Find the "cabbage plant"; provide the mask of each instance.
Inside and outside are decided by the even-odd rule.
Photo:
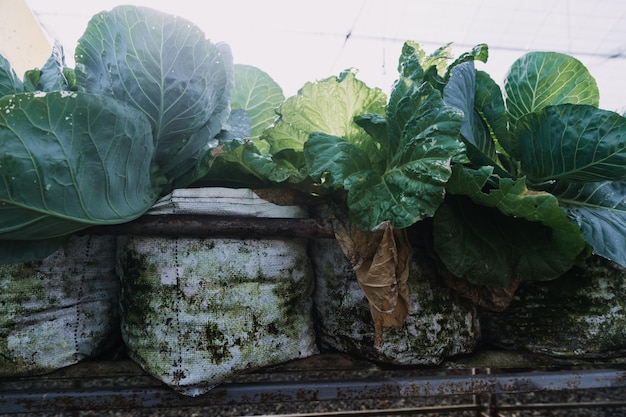
[[[556,278],[590,253],[594,253],[626,266],[626,119],[618,113],[598,108],[599,95],[595,80],[581,62],[568,55],[551,52],[530,52],[514,62],[505,78],[504,91],[483,71],[477,71],[471,62],[455,67],[444,89],[444,102],[464,111],[464,118],[461,136],[467,148],[467,159],[455,165],[446,189],[448,197],[435,215],[434,230],[436,251],[451,272],[476,284],[485,284],[504,287],[515,279],[532,280],[547,280]]]
[[[206,168],[198,163],[210,150],[211,141],[223,128],[230,114],[230,98],[233,86],[233,61],[227,44],[212,44],[200,29],[187,20],[143,7],[120,6],[96,15],[91,19],[76,49],[74,69],[66,67],[61,46],[56,45],[50,58],[41,68],[26,72],[23,80],[18,77],[3,56],[0,60],[0,262],[20,262],[44,256],[56,249],[63,240],[76,231],[95,225],[124,223],[143,215],[160,196],[176,187],[183,187],[206,174]]]
[[[445,197],[445,186],[452,173],[452,161],[464,156],[464,145],[460,138],[463,115],[462,111],[443,102],[442,90],[453,67],[469,60],[486,59],[486,48],[481,45],[450,63],[447,46],[428,56],[415,43],[407,42],[398,63],[400,76],[388,98],[379,88],[371,88],[357,78],[355,71],[349,70],[316,82],[306,83],[295,96],[289,97],[277,109],[277,120],[256,138],[224,141],[221,146],[224,151],[218,158],[243,172],[277,187],[293,188],[324,199],[330,206],[335,235],[344,253],[354,268],[358,282],[369,302],[376,334],[375,344],[380,345],[384,328],[401,326],[410,310],[407,284],[410,249],[404,229],[421,220],[433,216]]]
[[[442,90],[453,67],[469,60],[486,60],[486,48],[482,45],[450,62],[449,46],[444,47],[427,56],[416,43],[406,42],[399,61],[399,77],[389,97],[379,88],[371,88],[357,78],[356,70],[347,70],[339,75],[305,84],[296,95],[288,98],[277,108],[277,121],[254,139],[222,143],[226,152],[219,156],[239,166],[242,172],[254,173],[257,178],[264,179],[269,186],[293,188],[332,200],[338,199],[352,221],[362,230],[371,230],[388,220],[394,228],[405,228],[433,214],[444,199],[446,183],[452,172],[452,160],[464,154],[464,145],[459,136],[464,113],[443,101]]]
[[[504,82],[504,90],[484,71],[476,70],[475,61],[487,62],[487,45],[479,45],[453,60],[448,44],[428,56],[415,42],[407,41],[399,60],[399,76],[388,99],[379,89],[366,87],[351,70],[307,85],[279,106],[277,122],[253,141],[242,141],[225,146],[228,158],[273,186],[292,187],[326,198],[362,230],[369,231],[388,221],[398,230],[433,217],[434,252],[452,274],[474,284],[504,287],[517,280],[553,280],[593,252],[626,266],[625,169],[625,116],[599,108],[597,83],[582,63],[568,55],[551,52],[530,52],[513,63]]]

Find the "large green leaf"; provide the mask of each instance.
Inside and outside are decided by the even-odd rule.
[[[494,140],[487,126],[476,109],[476,90],[477,86],[476,81],[476,71],[473,61],[468,61],[455,67],[451,72],[449,80],[444,89],[443,97],[446,104],[457,108],[464,113],[464,119],[461,128],[461,134],[466,143],[468,159],[473,162],[479,165],[497,165],[496,148]]]
[[[594,252],[626,267],[626,182],[620,181],[594,183],[571,183],[557,182],[550,190],[557,198],[570,219],[580,228],[586,240],[593,248]]]
[[[523,115],[541,110],[547,106],[569,103],[574,104],[585,104],[598,107],[599,103],[599,91],[595,80],[584,65],[575,58],[569,55],[555,52],[530,52],[516,60],[509,70],[504,81],[506,104],[511,120],[514,125]]]
[[[81,93],[59,92],[44,93],[38,92],[6,96],[0,100],[0,239],[30,240],[59,237],[92,225],[120,223],[134,219],[144,213],[154,202],[157,196],[151,180],[151,164],[154,153],[154,142],[149,122],[143,113],[110,97]]]
[[[281,88],[269,75],[258,68],[250,65],[237,64],[234,66],[235,74],[235,83],[231,98],[231,106],[232,110],[245,110],[250,118],[251,124],[249,137],[259,136],[264,130],[271,126],[277,117],[277,109],[282,104],[285,99]]]
[[[425,73],[422,64],[427,65],[437,75],[442,66],[450,59],[448,48],[443,47],[436,51],[434,55],[427,58],[425,52],[416,42],[406,41],[403,46],[398,65],[399,79],[394,83],[385,112],[387,125],[385,139],[381,146],[385,156],[393,155],[397,150],[404,126],[411,117],[413,110],[411,96],[424,82]]]
[[[374,152],[376,148],[375,142],[354,121],[355,116],[367,113],[384,113],[386,101],[386,96],[379,88],[370,88],[364,83],[356,78],[353,72],[348,71],[343,73],[338,77],[333,76],[321,81],[306,83],[297,95],[288,98],[279,108],[280,119],[275,127],[266,131],[262,136],[271,144],[270,153],[275,154],[285,149],[291,149],[301,152],[306,141],[311,133],[320,132],[340,137],[363,148]]]
[[[371,230],[384,221],[390,221],[393,227],[398,229],[407,227],[424,218],[432,216],[444,198],[444,187],[451,173],[451,159],[464,149],[458,138],[462,119],[461,111],[445,105],[440,93],[427,83],[423,83],[416,91],[409,91],[409,96],[398,104],[400,119],[405,120],[401,136],[396,138],[397,150],[387,158],[388,163],[382,172],[374,168],[382,151],[376,150],[374,154],[367,148],[360,147],[352,142],[330,135],[313,135],[305,145],[305,154],[311,175],[315,180],[327,172],[331,184],[343,183],[343,188],[348,191],[347,202],[352,221],[362,230]],[[385,124],[375,124],[375,131]],[[367,120],[369,124],[372,119],[359,119],[359,123]],[[393,121],[394,115],[389,115]]]
[[[382,175],[369,171],[354,174],[347,178],[343,187],[348,190],[348,204],[352,220],[361,230],[371,230],[377,225],[388,220],[394,228],[399,229],[408,227],[418,221],[428,217],[432,217],[444,198],[444,186],[449,174],[449,159],[441,155],[447,147],[443,144],[424,153],[420,158],[409,161],[389,169]]]
[[[508,116],[501,90],[497,83],[491,78],[489,74],[483,71],[476,71],[476,86],[474,100],[474,108],[487,128],[490,135],[495,144],[497,150],[502,151],[503,143],[510,143],[511,140],[508,123]]]
[[[398,107],[398,113],[402,113],[401,118],[404,122],[397,148],[388,150],[393,152],[388,156],[389,168],[395,167],[413,161],[422,159],[433,162],[432,171],[433,178],[438,178],[440,170],[436,167],[440,165],[448,173],[444,176],[449,178],[449,162],[460,154],[464,153],[465,149],[459,137],[463,117],[463,113],[456,108],[446,105],[439,91],[435,89],[428,83],[423,83],[420,87],[409,95],[406,100],[402,100]],[[389,125],[397,124],[398,114],[388,114]],[[434,162],[439,159],[439,163]],[[406,113],[410,110],[410,114]]]
[[[529,190],[526,185],[525,178],[516,179],[493,177],[493,167],[486,166],[475,170],[455,164],[451,177],[446,186],[446,190],[452,194],[469,196],[474,202],[483,206],[497,208],[502,214],[518,219],[523,219],[529,222],[539,222],[551,230],[550,242],[572,262],[581,252],[585,246],[585,242],[579,230],[567,217],[556,197],[547,192]]]
[[[394,166],[417,158],[431,145],[436,147],[443,146],[450,153],[446,156],[451,159],[456,157],[465,150],[460,140],[459,136],[463,115],[462,111],[454,107],[446,105],[442,98],[441,93],[428,82],[424,82],[415,88],[406,91],[407,95],[398,101],[394,113],[391,108],[387,108],[388,144],[380,146],[381,152],[386,153],[387,166]]]
[[[346,181],[350,176],[356,173],[373,171],[372,169],[369,157],[364,151],[355,145],[340,137],[317,132],[312,134],[309,139],[305,144],[305,151],[304,153],[310,176],[315,179],[319,179],[324,178],[324,183],[331,187],[336,187],[343,188]]]
[[[456,164],[446,187],[448,193],[468,196],[472,199],[448,198],[436,214],[434,225],[435,249],[447,268],[456,275],[467,279],[472,283],[482,285],[505,286],[514,278],[518,277],[527,280],[548,280],[556,278],[571,268],[585,247],[585,242],[580,231],[567,217],[554,196],[546,192],[536,192],[527,189],[523,178],[516,180],[493,176],[493,167],[487,166],[474,170]]]
[[[89,92],[110,95],[139,109],[147,115],[151,123],[157,143],[156,161],[170,182],[183,173],[193,169],[198,159],[208,151],[207,142],[221,130],[228,117],[230,97],[233,85],[233,66],[231,53],[227,45],[211,43],[197,26],[182,18],[142,7],[130,6],[119,6],[109,11],[99,13],[92,18],[79,42],[75,53],[77,82],[79,87]]]
[[[448,62],[452,59],[451,50],[451,44],[443,45],[428,56],[419,44],[413,41],[406,41],[403,45],[399,59],[398,66],[399,77],[394,83],[385,112],[387,126],[386,130],[385,141],[379,141],[383,154],[388,158],[397,152],[403,129],[415,110],[413,106],[418,100],[411,100],[411,95],[421,87],[424,82],[429,79],[438,86],[443,83],[443,78]]]
[[[626,179],[626,118],[614,112],[598,109],[592,106],[567,104],[556,106],[548,106],[537,112],[524,116],[519,120],[515,134],[515,154],[520,161],[523,172],[534,184],[555,180],[582,182],[597,182],[607,180],[620,181]]]
[[[527,280],[550,280],[556,278],[571,268],[574,262],[570,256],[563,254],[558,245],[554,243],[553,231],[539,222],[532,222],[506,215],[498,210],[475,204],[465,197],[455,196],[446,199],[434,216],[434,242],[436,252],[450,272],[475,284],[502,287],[508,285],[515,277]]]
[[[444,45],[429,55],[416,42],[406,41],[403,46],[398,66],[399,78],[393,85],[386,111],[388,130],[387,141],[380,144],[381,148],[387,156],[397,154],[403,130],[407,123],[413,116],[415,109],[415,103],[419,102],[412,97],[419,89],[423,90],[422,84],[427,82],[434,88],[443,93],[453,70],[470,62],[473,70],[473,60],[479,60],[486,61],[488,53],[486,45],[482,44],[476,46],[469,52],[463,53],[454,61],[451,52],[451,44]],[[474,87],[473,74],[470,86],[465,80],[456,80],[457,85],[451,89],[456,90],[463,89],[461,100],[466,100],[465,104],[469,103],[471,109],[473,105]],[[456,78],[462,78],[470,71],[464,71]],[[462,111],[467,106],[455,106]],[[465,96],[468,91],[471,96]],[[475,123],[473,127],[479,127]]]

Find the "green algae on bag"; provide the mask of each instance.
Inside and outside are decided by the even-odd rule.
[[[71,237],[64,246],[43,260],[19,264],[0,265],[0,376],[32,375],[46,373],[98,355],[119,340],[119,281],[115,272],[115,238],[104,236]]]
[[[119,270],[122,282],[122,333],[131,357],[149,373],[182,394],[192,396],[201,395],[234,374],[309,356],[317,352],[311,314],[312,270],[306,253],[307,239],[212,239],[120,237]]]
[[[501,312],[483,311],[481,317],[485,341],[501,348],[527,351],[558,357],[581,358],[604,358],[622,354],[626,349],[626,285],[624,279],[626,275],[626,268],[598,256],[591,256],[583,266],[577,266],[558,279],[546,282],[524,282],[518,289],[513,300],[507,309]]]
[[[385,328],[380,346],[375,345],[375,331],[367,299],[359,287],[354,271],[335,239],[317,239],[311,243],[310,254],[316,277],[316,283],[313,297],[318,325],[317,330],[321,348],[329,348],[370,360],[399,365],[437,365],[449,357],[471,353],[476,349],[480,339],[480,327],[476,310],[470,301],[461,298],[451,290],[428,276],[435,276],[426,259],[416,251],[410,261],[410,272],[407,283],[410,295],[409,312],[401,328]]]

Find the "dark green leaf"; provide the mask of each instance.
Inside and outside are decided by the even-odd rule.
[[[388,139],[388,129],[387,120],[385,116],[378,114],[366,114],[355,117],[355,122],[367,132],[381,148],[385,146],[385,143]]]
[[[519,277],[525,280],[550,280],[558,277],[572,267],[574,262],[570,256],[563,254],[555,242],[552,230],[538,222],[531,222],[505,215],[496,209],[474,204],[464,197],[448,198],[435,214],[434,221],[435,250],[446,266],[454,275],[462,277],[475,284],[503,287],[509,284],[512,279]]]
[[[427,83],[424,83],[398,104],[398,114],[389,114],[387,119],[395,126],[403,125],[401,137],[393,139],[396,144],[395,153],[389,153],[387,165],[383,173],[369,167],[363,171],[355,172],[345,179],[344,186],[348,193],[348,203],[351,217],[358,227],[365,230],[370,230],[384,221],[390,221],[394,228],[405,228],[426,217],[432,216],[444,197],[444,187],[451,173],[451,160],[463,150],[463,145],[458,139],[462,118],[461,111],[445,105],[439,92]],[[391,128],[388,134],[391,142]]]
[[[463,112],[451,106],[445,105],[440,92],[426,82],[407,92],[407,95],[398,101],[394,114],[390,106],[387,110],[388,144],[380,147],[380,152],[386,154],[387,166],[394,166],[409,160],[415,159],[431,145],[446,148],[446,152],[450,152],[446,159],[455,157],[465,149],[459,139],[459,132],[463,118]]]
[[[426,54],[417,43],[409,41],[404,43],[398,66],[399,77],[393,86],[385,112],[386,116],[393,115],[395,117],[392,122],[388,122],[388,138],[398,138],[401,136],[402,128],[410,116],[405,117],[403,121],[399,116],[402,107],[407,107],[405,102],[410,100],[408,99],[424,82],[424,70],[422,66],[422,62],[425,58]],[[441,59],[447,60],[447,54],[445,48],[440,50],[441,54]],[[394,149],[398,146],[391,143],[385,147]],[[434,64],[433,68],[437,69],[436,63],[440,60],[436,59],[431,63]],[[389,154],[391,151],[384,150],[383,154]]]
[[[310,176],[315,180],[319,181],[323,177],[330,187],[343,187],[345,182],[352,174],[363,171],[371,171],[372,169],[368,155],[360,148],[340,137],[329,135],[322,133],[312,133],[310,138],[304,145],[304,153]]]
[[[580,182],[597,182],[605,180],[613,180],[617,181],[626,179],[626,118],[616,113],[595,108],[591,106],[566,104],[557,106],[549,106],[538,112],[525,116],[519,120],[515,135],[515,151],[524,173],[535,183],[541,183],[553,180],[560,180]]]
[[[464,152],[463,143],[459,140],[462,112],[444,104],[440,92],[426,82],[397,82],[388,105],[384,103],[385,96],[377,89],[372,90],[356,79],[349,70],[340,76],[305,85],[297,96],[287,99],[280,109],[280,120],[261,137],[271,144],[270,153],[276,161],[278,154],[303,150],[309,174],[318,189],[341,193],[347,190],[347,202],[350,216],[359,229],[370,230],[385,221],[390,221],[394,228],[406,227],[427,216],[432,216],[444,197],[444,186],[450,175],[451,160]],[[411,44],[407,42],[401,62],[401,71],[410,77],[419,76],[420,57]]]
[[[476,85],[474,103],[474,107],[482,121],[487,126],[488,132],[497,146],[501,145],[505,150],[511,147],[505,144],[510,144],[511,140],[508,125],[508,118],[501,90],[497,83],[484,71],[476,71]]]
[[[200,154],[208,151],[207,140],[217,135],[228,118],[230,97],[233,85],[233,65],[229,47],[223,44],[214,45],[206,39],[204,33],[196,26],[185,19],[147,8],[132,6],[118,6],[110,11],[97,14],[90,21],[76,49],[76,74],[78,87],[92,93],[110,95],[139,109],[148,116],[157,142],[157,162],[165,176],[172,182],[180,175],[194,169]],[[193,135],[202,129],[205,133]]]
[[[399,78],[394,84],[390,95],[386,110],[387,118],[391,115],[396,119],[388,124],[389,138],[400,138],[404,124],[408,118],[403,119],[400,115],[402,111],[402,107],[407,108],[407,101],[410,103],[409,97],[425,82],[427,77],[426,70],[429,70],[430,78],[438,78],[437,84],[443,83],[442,76],[448,61],[451,59],[450,48],[450,43],[438,49],[428,57],[425,52],[416,42],[410,41],[406,41],[403,46],[398,66]],[[397,145],[392,143],[386,147],[396,150]],[[390,153],[390,150],[383,153]]]
[[[467,149],[467,155],[470,160],[478,165],[497,165],[496,160],[497,160],[495,143],[486,125],[476,110],[476,72],[473,61],[469,61],[455,67],[452,71],[448,82],[444,89],[444,100],[447,105],[454,107],[462,111],[464,115],[464,119],[461,128],[461,134],[465,141]]]
[[[626,182],[621,181],[611,182],[590,183],[584,184],[557,182],[550,190],[557,198],[570,219],[579,227],[586,240],[593,248],[594,252],[626,267]]]
[[[156,200],[157,194],[151,181],[151,164],[154,153],[154,143],[149,122],[143,114],[132,107],[109,97],[64,91],[47,93],[26,93],[4,97],[0,99],[0,203],[0,239],[28,240],[59,237],[91,225],[120,223],[134,219],[144,213]]]
[[[446,105],[441,96],[440,92],[431,87],[429,83],[423,83],[399,108],[398,114],[388,114],[388,120],[392,123],[403,126],[397,147],[388,149],[391,153],[388,158],[391,167],[424,157],[444,160],[443,165],[447,166],[449,161],[465,150],[459,137],[461,125],[463,120],[463,113],[456,108]],[[433,174],[439,170],[434,169]],[[433,168],[437,167],[435,162]]]
[[[420,84],[423,82],[424,69],[422,65],[426,55],[420,45],[412,41],[406,41],[403,45],[399,59],[398,68],[398,72],[401,80],[406,79],[417,82]],[[445,47],[439,49],[435,55],[437,58],[430,60],[431,65],[436,65],[440,57],[444,62],[449,58],[448,49]]]
[[[453,170],[452,176],[445,187],[450,194],[467,195],[476,203],[488,207],[496,208],[505,215],[531,222],[539,222],[551,229],[552,241],[563,255],[568,256],[572,261],[584,250],[585,243],[579,229],[572,223],[568,219],[555,196],[547,192],[532,191],[527,188],[524,178],[516,179],[493,177],[491,167],[483,167],[478,170],[473,170],[456,164]]]
[[[443,161],[438,158],[429,159],[426,157],[420,160],[411,161],[399,166],[389,169],[382,175],[369,171],[357,172],[348,177],[344,183],[345,188],[348,192],[348,204],[352,220],[361,230],[371,230],[377,225],[388,219],[396,229],[405,228],[424,218],[431,217],[444,199],[444,184],[449,172]]]

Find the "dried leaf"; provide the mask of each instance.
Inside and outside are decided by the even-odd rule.
[[[407,317],[409,308],[409,295],[407,283],[409,272],[408,264],[410,259],[411,250],[404,230],[395,231],[389,222],[383,222],[371,231],[364,231],[357,229],[351,222],[334,219],[333,223],[336,237],[344,253],[350,261],[355,271],[358,282],[368,300],[375,329],[375,347],[381,347],[384,329],[391,327],[401,327]]]
[[[366,260],[373,258],[378,248],[378,244],[384,232],[384,228],[379,226],[371,231],[364,231],[357,228],[352,222],[333,217],[332,222],[333,228],[335,232],[335,236],[345,255],[349,260],[354,269],[358,269]]]

